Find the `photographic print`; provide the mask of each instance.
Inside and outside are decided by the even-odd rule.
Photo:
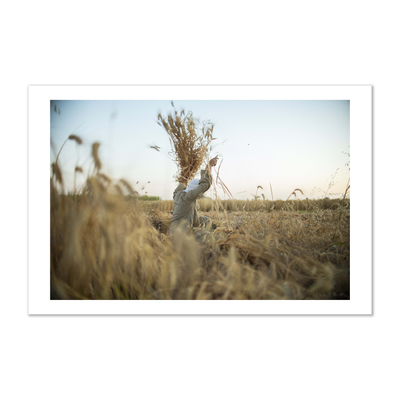
[[[39,275],[49,279],[40,283],[42,293],[33,288],[37,269],[30,265],[30,291],[38,295],[43,313],[114,314],[346,314],[370,308],[370,264],[358,269],[360,247],[350,239],[350,233],[365,229],[365,221],[361,227],[352,213],[358,202],[358,171],[371,162],[370,153],[358,160],[360,147],[371,145],[371,87],[165,86],[88,87],[30,86],[30,144],[35,142],[34,130],[41,124],[31,119],[34,108],[39,107],[48,130],[50,161],[45,176],[34,176],[47,184],[48,201],[44,202],[50,219],[42,246],[49,256],[43,257]],[[30,149],[30,160],[44,165],[45,158],[39,159]],[[368,129],[359,136],[357,120]],[[356,139],[364,144],[352,148]],[[367,221],[371,218],[366,202]]]

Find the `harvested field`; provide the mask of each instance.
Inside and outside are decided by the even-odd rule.
[[[290,202],[286,202],[287,210],[253,211],[210,211],[201,213],[213,219],[211,231],[194,230],[197,238],[178,235],[172,239],[167,234],[171,213],[157,208],[150,210],[147,202],[128,200],[124,197],[109,193],[106,182],[99,176],[92,176],[87,193],[77,198],[62,195],[52,179],[51,186],[51,299],[158,299],[162,300],[183,299],[349,299],[350,241],[350,213],[348,200],[337,207],[325,210],[315,207],[301,214],[289,207]]]

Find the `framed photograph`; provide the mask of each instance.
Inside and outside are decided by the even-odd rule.
[[[171,85],[81,86],[33,85],[28,88],[29,112],[28,141],[29,171],[29,242],[29,315],[367,315],[372,313],[372,174],[372,86]]]

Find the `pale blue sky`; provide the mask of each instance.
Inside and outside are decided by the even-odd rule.
[[[203,119],[210,119],[215,123],[214,134],[216,146],[213,155],[218,154],[224,158],[219,174],[236,199],[251,199],[260,185],[266,198],[271,199],[270,184],[273,190],[274,199],[286,199],[293,190],[297,188],[304,190],[304,197],[300,193],[297,198],[319,198],[324,195],[335,173],[334,186],[329,189],[328,196],[334,198],[344,193],[349,176],[349,169],[345,164],[349,161],[350,145],[350,102],[346,100],[340,101],[256,101],[240,100],[185,101],[173,100],[176,110],[184,109]],[[104,166],[102,171],[116,179],[123,178],[129,181],[138,189],[145,183],[151,181],[141,192],[171,200],[176,184],[172,177],[176,172],[176,165],[164,155],[147,147],[154,143],[170,151],[167,133],[156,123],[158,111],[164,115],[173,110],[170,101],[101,101],[61,101],[54,100],[51,107],[56,104],[60,111],[59,115],[51,111],[51,162],[55,159],[56,154],[67,137],[73,133],[81,137],[85,143],[80,146],[69,140],[62,150],[59,161],[63,171],[67,189],[72,189],[75,164],[82,166],[86,174],[92,160],[90,156],[91,144],[96,141],[101,143],[99,154]],[[76,182],[83,183],[83,176]],[[223,198],[223,193],[219,190],[218,195]],[[211,196],[210,190],[206,195]]]

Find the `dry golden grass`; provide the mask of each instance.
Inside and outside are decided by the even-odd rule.
[[[329,204],[313,204],[310,200],[304,214],[295,213],[296,205],[305,204],[298,200],[269,202],[258,200],[240,203],[219,202],[217,209],[209,198],[199,202],[213,221],[213,230],[195,232],[196,237],[177,234],[172,241],[167,234],[171,213],[158,208],[148,209],[152,202],[140,202],[133,196],[127,202],[126,195],[135,190],[127,181],[113,182],[110,178],[102,175],[97,167],[90,176],[82,192],[73,196],[63,195],[62,174],[55,162],[51,184],[51,299],[58,299],[255,299],[349,299],[350,221],[349,201],[345,200],[334,208],[322,209]],[[93,152],[94,163],[98,154]],[[227,210],[230,203],[233,211]]]

